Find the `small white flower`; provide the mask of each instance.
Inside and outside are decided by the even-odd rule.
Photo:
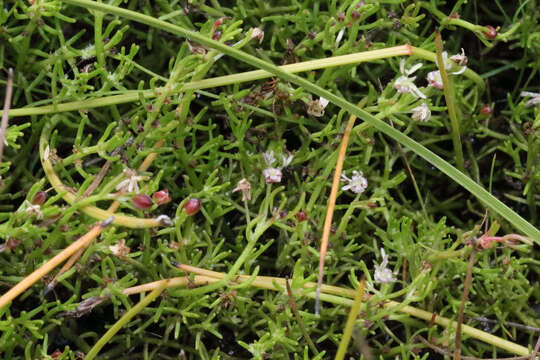
[[[257,27],[252,29],[251,38],[249,39],[255,39],[259,41],[261,44],[264,38],[264,31],[260,28]]]
[[[242,201],[247,201],[251,200],[251,185],[247,179],[243,178],[238,182],[236,187],[237,188],[233,189],[233,192],[241,191],[242,193]]]
[[[125,169],[124,174],[128,178],[121,182],[116,186],[116,190],[127,192],[132,192],[139,193],[138,181],[148,180],[148,176],[138,176],[135,170],[129,169]]]
[[[295,156],[291,154],[287,156],[283,155],[282,156],[282,161],[283,163],[282,168],[289,166],[292,161],[294,157]]]
[[[463,48],[461,48],[461,52],[462,53],[451,56],[450,59],[457,63],[457,65],[464,67],[467,65],[468,59],[466,56]]]
[[[464,53],[464,52],[463,48],[461,54],[457,54],[449,58],[457,62],[460,67],[458,70],[454,71],[450,71],[450,68],[451,69],[455,66],[453,62],[449,61],[448,54],[445,50],[442,54],[443,61],[444,67],[450,74],[457,75],[461,74],[466,70],[466,66],[462,65],[459,65],[459,61],[465,64],[467,63],[467,58]],[[438,65],[438,63],[436,60],[436,64]],[[456,59],[458,60],[454,60],[454,58]]]
[[[277,168],[273,168],[272,167],[265,169],[263,172],[265,179],[266,184],[273,183],[280,183],[282,178],[282,173],[281,169]]]
[[[412,118],[417,121],[427,122],[430,118],[431,116],[431,112],[429,108],[425,102],[422,103],[422,104],[412,109]]]
[[[324,115],[324,111],[327,106],[330,102],[326,99],[321,97],[319,100],[312,100],[308,103],[308,107],[307,112],[310,116],[320,117]]]
[[[262,153],[263,158],[267,166],[271,167],[275,161],[274,153],[273,150],[270,150],[270,151]]]
[[[341,188],[343,191],[350,190],[358,194],[363,193],[366,189],[368,185],[367,179],[364,177],[362,172],[354,170],[352,178],[348,178],[343,172],[341,175],[341,181],[349,183]]]
[[[374,278],[376,282],[384,283],[388,283],[396,281],[391,270],[387,268],[388,262],[388,256],[385,252],[383,248],[379,249],[381,250],[382,261],[379,265],[375,264],[375,271]]]
[[[522,97],[530,97],[530,98],[525,104],[525,106],[530,107],[540,104],[540,93],[528,92],[529,91],[524,91],[520,93],[521,98]]]
[[[443,84],[441,75],[439,71],[437,70],[437,71],[428,72],[427,79],[429,86],[435,87],[434,88],[442,90],[443,88]]]
[[[125,243],[125,239],[120,239],[116,245],[109,246],[109,250],[113,253],[112,254],[118,257],[124,257],[130,253],[130,249]]]
[[[394,88],[400,93],[412,93],[416,97],[424,99],[427,97],[415,86],[414,82],[416,76],[409,77],[420,68],[422,67],[422,63],[418,63],[414,65],[409,69],[405,69],[405,60],[401,58],[400,63],[400,72],[403,74],[395,80],[394,84]]]
[[[44,161],[47,161],[49,159],[50,153],[50,149],[49,145],[47,145],[44,151],[43,156]]]
[[[276,161],[274,156],[273,150],[268,151],[262,154],[267,167],[263,172],[264,177],[267,184],[272,183],[277,183],[281,182],[282,176],[282,169],[286,167],[293,161],[294,155],[291,154],[287,156],[282,155],[282,161],[283,163],[281,167],[274,167],[273,165]]]
[[[25,212],[29,215],[36,215],[36,217],[38,220],[44,217],[40,209],[40,205],[34,204],[33,204],[27,200],[26,201],[25,199],[24,204],[26,207]]]
[[[463,73],[467,69],[466,65],[468,60],[465,54],[463,48],[460,54],[453,55],[449,60],[448,54],[445,50],[442,54],[443,61],[445,70],[447,70],[449,74],[458,75]],[[429,85],[437,89],[443,89],[443,83],[440,71],[436,70],[428,73],[427,78]],[[459,68],[453,72],[449,70],[456,66],[450,59],[456,62]],[[439,63],[436,61],[437,65]]]

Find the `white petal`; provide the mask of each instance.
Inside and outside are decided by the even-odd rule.
[[[408,70],[407,71],[407,75],[413,74],[415,72],[423,66],[423,64],[422,63],[418,63],[414,65]]]

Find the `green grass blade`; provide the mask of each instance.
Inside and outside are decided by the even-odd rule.
[[[202,45],[216,49],[226,54],[260,69],[266,70],[280,78],[294,83],[319,96],[327,99],[336,105],[348,111],[413,151],[451,178],[480,200],[491,210],[499,214],[513,225],[516,229],[530,237],[540,245],[540,231],[506,205],[489,193],[481,186],[440,157],[419,143],[370,114],[344,99],[298,76],[285,71],[272,64],[236,49],[208,38],[200,34],[146,15],[118,7],[87,0],[63,0],[64,3],[104,12],[110,14],[115,15],[138,22],[181,36],[185,37]]]

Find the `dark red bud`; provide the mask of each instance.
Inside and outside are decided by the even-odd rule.
[[[497,36],[498,35],[497,30],[493,27],[489,25],[488,26],[484,26],[485,31],[483,31],[483,33],[487,39],[492,40],[494,40]]]
[[[288,215],[288,211],[287,210],[283,210],[281,211],[280,211],[279,215],[280,219],[282,219],[286,217]]]
[[[356,20],[357,19],[359,19],[361,15],[360,14],[359,12],[355,10],[356,11],[352,11],[351,16],[352,18]]]
[[[343,22],[345,19],[345,14],[343,13],[339,13],[338,16],[338,21]]]
[[[171,201],[168,190],[167,189],[163,189],[154,193],[152,196],[153,199],[156,203],[159,206],[163,204],[167,203]]]
[[[480,111],[480,112],[482,115],[486,115],[488,116],[492,114],[493,112],[493,108],[488,104],[484,104]]]
[[[150,196],[143,194],[138,194],[132,198],[132,203],[135,208],[140,209],[147,209],[151,207],[153,203],[152,199]]]
[[[37,205],[43,205],[47,197],[47,195],[44,191],[40,191],[36,193],[32,201],[32,204]]]
[[[218,41],[221,37],[222,34],[221,31],[215,31],[212,35],[212,39]]]
[[[307,214],[303,211],[299,211],[295,216],[298,222],[302,222],[307,220]]]
[[[199,211],[201,206],[201,201],[198,199],[194,198],[187,201],[184,206],[184,210],[185,210],[187,215],[190,216],[195,214]]]

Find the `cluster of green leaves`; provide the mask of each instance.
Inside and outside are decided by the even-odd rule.
[[[158,154],[139,185],[141,193],[149,195],[160,189],[168,189],[173,202],[144,211],[132,207],[130,193],[120,197],[120,212],[141,217],[169,216],[176,225],[157,229],[109,228],[86,250],[76,266],[61,276],[54,293],[42,294],[50,278],[32,287],[0,312],[0,352],[4,358],[49,358],[74,359],[88,352],[111,324],[136,304],[140,297],[121,294],[126,287],[182,275],[170,260],[226,273],[234,269],[244,274],[291,277],[295,292],[317,272],[320,236],[341,137],[349,114],[330,103],[322,118],[307,114],[312,97],[305,89],[277,79],[180,92],[187,82],[253,70],[240,62],[165,31],[92,10],[88,11],[54,0],[0,2],[5,11],[0,15],[0,69],[15,68],[14,108],[52,106],[52,110],[10,120],[0,191],[0,236],[6,241],[0,259],[0,290],[4,292],[86,231],[96,221],[80,211],[85,205],[107,208],[126,168],[136,169],[150,152]],[[490,82],[487,96],[468,78],[453,76],[467,173],[535,225],[540,197],[538,107],[526,106],[520,91],[537,91],[539,28],[534,2],[522,1],[516,4],[459,2],[451,6],[435,1],[424,4],[402,1],[258,1],[113,1],[109,2],[190,29],[273,63],[286,64],[405,44],[433,51],[434,28],[441,27],[450,54],[465,47],[470,67]],[[355,287],[361,274],[366,275],[372,296],[359,321],[356,344],[366,343],[381,357],[426,358],[431,352],[413,340],[417,333],[438,340],[436,345],[452,348],[455,331],[435,327],[382,305],[393,299],[456,319],[467,266],[467,233],[484,218],[485,206],[426,162],[367,125],[359,123],[353,129],[343,172],[363,171],[370,185],[363,195],[340,191],[326,263],[325,283]],[[100,354],[104,358],[291,358],[312,358],[285,294],[248,286],[220,286],[169,290],[112,338]],[[452,130],[442,92],[425,87],[433,115],[427,124],[411,120],[410,111],[420,103],[410,94],[398,94],[391,84],[399,75],[399,58],[304,73],[306,79],[364,108],[451,162],[455,156],[450,134]],[[473,318],[486,317],[500,322],[488,331],[528,346],[534,334],[504,325],[509,321],[539,327],[538,314],[530,307],[540,302],[538,250],[521,246],[518,252],[505,248],[488,250],[477,255],[470,298],[465,311],[465,323],[482,325]],[[319,349],[332,356],[342,336],[347,307],[324,304],[320,317],[313,316],[313,300],[298,296],[296,300],[309,335]],[[62,201],[63,191],[50,190],[40,216],[27,210],[37,191],[49,189],[38,152],[39,136],[46,136],[59,178],[81,197],[108,159],[112,164],[100,186],[88,197],[71,206]],[[284,169],[281,184],[266,184],[263,172],[267,166],[260,154],[271,149],[278,160],[293,153],[293,163]],[[383,285],[373,282],[373,265],[381,262],[381,248],[385,249],[398,282]],[[463,353],[479,357],[498,356],[494,347],[465,339]],[[202,199],[201,213],[187,218],[182,207],[189,198]],[[500,25],[500,40],[490,44],[482,33],[482,25]],[[241,193],[232,191],[243,177],[251,183],[251,199],[244,205]],[[116,257],[110,248],[123,238],[132,251],[127,257]],[[77,311],[83,300],[105,298],[88,313]],[[488,218],[500,222],[504,232],[520,232],[491,212]],[[78,111],[60,112],[62,103],[80,101]],[[132,96],[130,103],[100,101],[115,95]],[[418,83],[425,85],[423,77],[437,65],[425,65],[418,73]],[[250,39],[253,26],[264,30],[264,40]],[[484,102],[496,108],[492,117],[479,113]],[[309,219],[301,222],[294,216],[302,209]],[[42,134],[43,126],[55,123],[52,133]],[[152,148],[159,139],[165,142],[158,150]],[[358,346],[351,346],[350,355],[359,354]]]

